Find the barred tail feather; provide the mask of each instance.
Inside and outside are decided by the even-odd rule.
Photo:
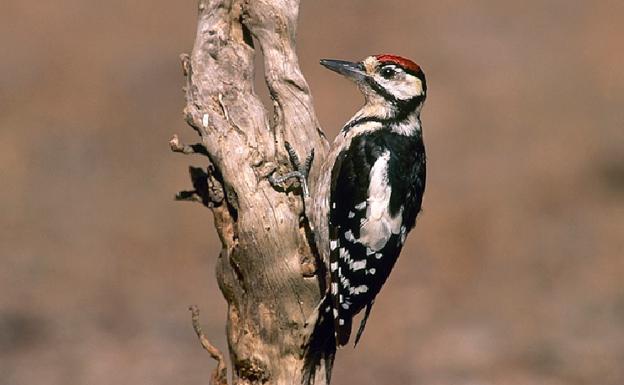
[[[319,316],[315,325],[308,345],[304,354],[304,363],[302,381],[302,385],[314,385],[317,372],[325,371],[325,384],[330,384],[332,370],[336,352],[336,342],[334,332],[334,321],[331,313],[325,311],[326,303],[330,302],[327,296],[319,308]]]

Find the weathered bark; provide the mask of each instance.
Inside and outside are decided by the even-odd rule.
[[[201,144],[183,146],[175,136],[170,143],[173,151],[185,153],[200,153],[208,156],[209,164],[206,170],[191,168],[194,190],[180,193],[177,198],[199,201],[212,209],[222,246],[216,272],[220,288],[228,304],[227,333],[234,384],[300,384],[303,349],[312,328],[304,325],[320,298],[319,280],[315,273],[316,264],[302,220],[303,208],[300,189],[295,186],[279,191],[266,178],[275,171],[282,173],[292,169],[283,143],[287,140],[302,158],[314,148],[317,156],[312,169],[312,185],[328,146],[314,113],[308,86],[299,68],[295,48],[295,39],[299,0],[201,0],[199,6],[199,18],[196,38],[192,54],[181,56],[187,80],[185,117],[201,138]],[[253,87],[253,57],[258,53],[253,44],[253,37],[259,43],[264,59],[266,82],[274,104],[273,119],[269,118]],[[323,376],[317,376],[317,384],[325,381]]]

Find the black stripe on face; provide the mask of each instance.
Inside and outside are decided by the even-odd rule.
[[[374,80],[372,76],[367,76],[366,79],[366,83],[377,93],[383,97],[388,101],[394,104],[398,103],[400,101],[390,93],[387,90]]]
[[[391,94],[371,77],[367,75],[366,82],[374,91],[396,107],[395,110],[396,114],[390,118],[382,120],[378,118],[383,123],[390,121],[400,121],[406,118],[410,114],[424,101],[426,93],[426,87],[424,82],[422,82],[423,86],[423,94],[406,100],[397,99],[394,95]],[[357,121],[355,121],[349,124],[349,128],[353,127]],[[369,121],[376,121],[374,118]]]
[[[424,94],[412,98],[407,100],[399,100],[396,105],[397,105],[397,114],[393,118],[397,121],[401,121],[407,118],[411,113],[415,111],[417,107],[423,103],[425,98]]]
[[[414,97],[410,99],[404,100],[398,99],[378,83],[370,76],[366,76],[366,82],[374,91],[380,95],[389,102],[396,106],[400,112],[405,112],[406,115],[414,111],[417,106],[425,99],[426,91],[426,87],[425,82],[421,80],[422,85],[423,89],[423,94]]]

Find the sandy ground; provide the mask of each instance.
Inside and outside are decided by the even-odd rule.
[[[414,58],[426,71],[430,93],[423,117],[429,160],[429,178],[422,216],[376,306],[359,348],[340,351],[335,370],[335,384],[511,385],[624,384],[624,6],[624,2],[541,1],[507,2],[316,0],[302,4],[298,49],[323,127],[331,137],[362,102],[354,86],[318,66],[320,58],[359,59],[370,54],[390,52]],[[206,384],[213,364],[200,348],[191,330],[187,305],[199,304],[206,333],[224,349],[225,304],[214,280],[214,261],[219,248],[210,212],[197,205],[173,202],[173,193],[188,186],[186,167],[203,161],[170,153],[166,142],[174,132],[189,142],[195,137],[182,121],[183,93],[178,53],[190,51],[195,29],[195,4],[191,1],[30,2],[6,0],[0,5],[0,379],[2,385]]]

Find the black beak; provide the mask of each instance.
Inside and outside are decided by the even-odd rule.
[[[331,70],[336,72],[342,75],[355,81],[362,81],[366,76],[366,74],[361,65],[362,64],[339,60],[323,59],[320,60],[320,64]]]

